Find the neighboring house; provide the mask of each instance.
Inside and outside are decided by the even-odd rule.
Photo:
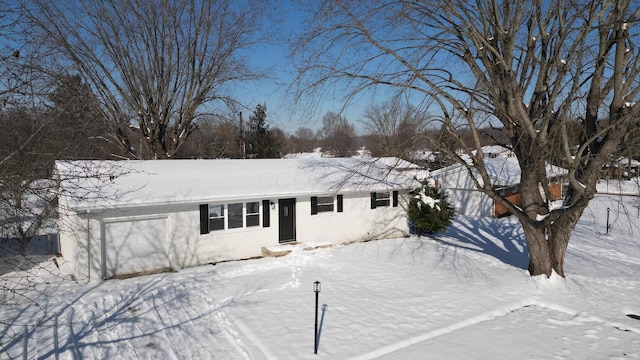
[[[61,251],[77,278],[91,281],[165,269],[176,269],[202,264],[261,256],[263,249],[293,242],[308,244],[334,244],[406,235],[408,231],[406,214],[401,204],[409,191],[417,186],[414,180],[371,159],[318,158],[312,159],[192,160],[113,161],[76,161],[56,163],[57,173],[61,181],[60,210],[61,214],[60,237]]]
[[[510,214],[505,207],[495,202],[487,195],[477,190],[469,172],[461,163],[440,169],[431,171],[431,176],[436,182],[438,188],[445,189],[449,197],[449,201],[453,204],[457,214],[469,216],[491,216],[498,217]],[[510,151],[488,152],[483,149],[485,160],[486,168],[493,187],[497,189],[508,201],[514,204],[519,204],[520,198],[518,187],[520,180],[520,167],[516,157],[510,155]],[[546,170],[550,180],[550,186],[551,200],[557,200],[562,198],[562,178],[566,173],[565,169],[551,165],[547,165]],[[482,183],[480,175],[474,172],[474,176]]]
[[[429,170],[425,167],[406,160],[395,157],[381,157],[375,160],[387,168],[396,170],[408,176],[409,177],[419,181],[426,181],[429,177]]]
[[[630,158],[626,157],[624,158],[619,158],[616,163],[619,168],[623,169],[622,177],[629,178],[638,176],[640,167],[640,161]]]

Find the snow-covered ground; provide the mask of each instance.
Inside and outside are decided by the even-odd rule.
[[[4,291],[3,305],[0,314],[0,359],[22,357],[26,349],[28,359],[53,358],[57,351],[60,358],[123,359],[523,359],[640,359],[640,321],[627,315],[640,315],[640,197],[598,195],[584,214],[570,242],[565,267],[567,278],[531,278],[526,271],[527,255],[516,219],[458,218],[448,232],[435,238],[417,237],[359,243],[309,251],[299,249],[286,256],[202,266],[171,273],[82,285],[56,275],[59,269],[50,260],[22,272],[0,275],[0,286],[22,286],[28,278],[27,285],[40,291],[28,294],[28,299]],[[314,304],[313,281],[321,281],[318,355],[314,355]],[[606,235],[606,208],[610,208],[611,231]]]

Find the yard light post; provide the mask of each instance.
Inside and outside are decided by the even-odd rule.
[[[610,212],[610,208],[608,206],[607,210],[606,231],[606,235],[610,234],[609,233],[610,226],[609,221]]]
[[[319,294],[321,290],[321,284],[319,281],[315,281],[313,289],[315,294],[315,317],[314,338],[314,354],[317,354],[318,344],[317,338],[318,334],[318,304]]]

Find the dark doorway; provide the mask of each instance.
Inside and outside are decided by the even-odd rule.
[[[290,199],[279,199],[279,242],[282,243],[295,241],[295,197]]]

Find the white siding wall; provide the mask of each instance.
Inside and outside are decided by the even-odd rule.
[[[262,211],[266,210],[261,208],[260,225],[255,227],[219,230],[214,230],[207,234],[200,234],[199,206],[195,205],[192,210],[171,214],[170,221],[172,225],[170,240],[170,247],[174,256],[172,263],[174,268],[179,268],[226,260],[243,259],[260,256],[262,247],[271,246],[278,244],[278,224],[277,220],[278,214],[277,209],[266,208],[270,213],[270,227],[264,229],[262,222]]]
[[[67,219],[75,225],[69,231],[61,232],[61,245],[64,256],[70,261],[74,273],[79,280],[97,281],[117,274],[121,270],[125,272],[151,270],[124,263],[132,261],[129,255],[134,254],[155,259],[154,266],[177,269],[219,261],[243,259],[261,256],[263,247],[270,247],[279,245],[278,199],[274,198],[275,207],[263,209],[261,199],[260,226],[236,229],[214,230],[207,234],[200,234],[200,214],[198,204],[171,207],[116,210],[100,214],[89,214],[97,217],[89,219],[72,214]],[[310,196],[296,198],[296,241],[304,243],[342,243],[401,236],[408,234],[406,214],[403,206],[405,193],[401,193],[399,206],[370,208],[370,193],[343,195],[343,212],[322,212],[311,216]],[[270,213],[270,227],[263,227],[263,210]],[[123,233],[126,229],[147,232],[129,236]],[[163,259],[162,264],[158,263],[157,259]],[[115,240],[108,236],[119,236]]]
[[[492,210],[493,200],[486,195],[477,190],[467,171],[457,164],[450,167],[437,170],[432,173],[433,178],[437,181],[439,188],[445,189],[451,203],[454,207],[457,215],[474,216],[492,216]]]
[[[492,216],[492,210],[493,200],[486,195],[475,189],[448,189],[447,192],[450,201],[456,211],[456,215],[473,216]]]
[[[100,236],[100,221],[91,218],[81,217],[74,213],[70,213],[60,221],[60,250],[68,264],[72,273],[79,282],[97,281],[102,279],[101,256],[102,256]]]
[[[74,212],[67,211],[68,205],[64,196],[59,196],[59,219],[58,224],[60,252],[64,257],[68,264],[72,273],[76,275],[77,263],[77,247],[78,247],[76,235],[80,229],[77,229],[78,217]]]
[[[310,197],[299,198],[297,205],[297,241],[305,243],[323,243],[330,242],[334,244],[402,236],[408,234],[408,224],[405,209],[401,205],[397,207],[379,207],[371,210],[370,193],[362,193],[358,194],[345,194],[343,200],[343,212],[321,212],[311,216]]]

